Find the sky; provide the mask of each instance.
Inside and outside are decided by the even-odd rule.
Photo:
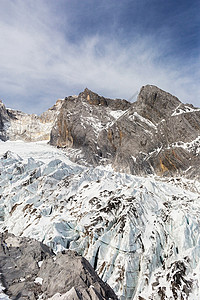
[[[80,94],[86,87],[103,96],[113,98],[120,98],[135,101],[142,85],[153,84],[178,97],[182,102],[200,106],[200,0],[73,0],[0,0],[0,70],[1,74],[0,87],[0,98],[6,106],[26,112],[39,114],[55,104],[56,100],[71,95]]]

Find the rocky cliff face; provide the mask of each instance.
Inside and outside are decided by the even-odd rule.
[[[7,139],[6,132],[6,125],[9,121],[9,117],[5,106],[1,100],[0,101],[0,140],[6,141],[5,140]]]
[[[198,146],[200,142],[200,109],[196,108],[191,105],[182,103],[175,97],[154,86],[147,85],[141,89],[136,102],[132,104],[124,100],[112,100],[101,97],[87,89],[76,98],[72,97],[66,98],[59,113],[57,121],[51,132],[51,136],[50,143],[58,147],[65,148],[72,148],[81,150],[81,154],[82,160],[94,165],[103,164],[111,164],[118,171],[140,175],[155,174],[163,176],[169,176],[181,174],[190,177],[200,177],[200,172],[198,166],[200,162]],[[80,152],[75,160],[80,162]]]
[[[122,139],[119,144],[119,139],[112,141],[117,148],[116,154],[114,158],[114,165],[117,169],[135,174],[148,174],[155,173],[162,176],[178,175],[180,174],[188,176],[200,175],[198,166],[200,162],[199,158],[200,128],[200,109],[195,108],[191,105],[184,105],[175,97],[161,90],[154,86],[144,86],[141,90],[137,100],[127,112],[112,126],[111,130],[114,132],[121,130]]]
[[[50,144],[63,149],[70,155],[69,149],[73,149],[73,160],[80,163],[97,166],[111,164],[116,171],[141,175],[156,174],[162,176],[175,176],[180,174],[190,178],[200,178],[200,171],[198,167],[200,163],[199,147],[200,139],[200,109],[196,108],[189,104],[183,104],[175,97],[154,86],[148,85],[142,88],[135,103],[130,103],[125,100],[104,98],[86,88],[83,92],[76,96],[71,96],[57,102],[51,109],[39,116],[25,114],[21,112],[8,109],[1,102],[0,111],[0,140],[15,140],[20,139],[26,141],[50,140]]]
[[[33,300],[38,299],[59,300],[96,300],[111,299],[116,300],[117,298],[112,289],[99,278],[87,260],[80,256],[75,251],[64,251],[55,255],[51,249],[45,245],[37,241],[32,239],[16,237],[13,235],[6,233],[4,234],[0,234],[0,260],[1,278],[4,288],[4,292],[8,295],[10,299],[25,299]]]
[[[82,160],[90,164],[98,165],[103,158],[106,163],[109,158],[113,157],[114,153],[113,147],[106,136],[105,147],[100,146],[99,138],[102,131],[107,133],[109,128],[131,105],[130,103],[125,100],[115,99],[117,100],[108,99],[100,96],[85,88],[84,92],[80,93],[76,98],[71,96],[66,98],[63,104],[54,127],[53,128],[51,134],[50,144],[58,147],[80,149],[82,156]],[[79,157],[77,157],[75,161],[79,161]]]
[[[50,133],[60,108],[62,104],[62,100],[58,100],[54,106],[40,116],[32,114],[27,114],[20,111],[10,109],[6,109],[2,102],[1,104],[0,111],[0,139],[4,140],[13,140],[34,141],[38,141],[45,140],[49,141],[50,137]]]

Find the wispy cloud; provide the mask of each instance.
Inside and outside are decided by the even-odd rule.
[[[72,27],[70,21],[71,17],[66,10],[64,15],[58,12],[52,1],[24,1],[20,0],[10,1],[1,0],[0,23],[0,59],[1,79],[0,84],[1,96],[7,105],[29,112],[39,113],[53,105],[57,98],[80,92],[83,88],[87,87],[105,96],[114,97],[130,98],[141,86],[149,83],[154,84],[176,95],[182,100],[199,105],[200,88],[197,80],[199,75],[197,67],[197,61],[191,61],[189,65],[181,65],[180,60],[165,58],[169,44],[156,40],[156,36],[136,33],[131,41],[123,45],[121,40],[114,36],[103,35],[99,33],[80,36],[80,40],[72,41]]]

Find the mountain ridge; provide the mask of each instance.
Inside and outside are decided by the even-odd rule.
[[[58,102],[54,107],[43,114],[41,118],[8,109],[0,102],[1,138],[0,143],[0,232],[9,232],[21,237],[33,238],[53,248],[55,252],[63,251],[75,251],[87,259],[103,281],[109,284],[121,300],[142,300],[146,299],[163,300],[181,299],[192,300],[199,299],[200,280],[199,276],[200,262],[199,196],[200,110],[190,105],[181,103],[177,98],[154,86],[143,86],[134,104],[120,99],[115,100],[106,98],[86,89],[77,96],[70,96]],[[48,290],[49,300],[78,298],[81,284],[74,288],[60,291],[62,295],[55,294],[51,282],[52,274],[45,271],[54,267],[54,263],[50,261],[45,265],[43,276],[34,278],[38,282],[26,287],[40,287],[43,277],[45,278],[44,292]],[[57,270],[62,273],[68,287],[69,280],[62,263],[55,270],[56,289],[60,283]],[[8,284],[8,288],[12,289],[22,286],[24,281],[17,280]],[[86,291],[94,295],[94,289],[87,286]]]
[[[69,102],[70,99],[66,98],[56,122],[51,132],[50,144],[58,147],[65,148],[71,147],[76,149],[80,149],[85,161],[94,165],[111,163],[115,170],[128,173],[142,175],[155,173],[162,176],[169,176],[181,174],[188,177],[196,175],[199,179],[199,172],[196,167],[199,157],[194,148],[198,146],[200,133],[200,110],[190,105],[184,105],[176,97],[169,94],[154,86],[148,85],[141,89],[136,102],[127,104],[124,108],[121,101],[117,109],[120,114],[115,118],[111,117],[117,112],[108,107],[102,108],[100,100],[96,101],[97,94],[93,93],[87,89],[76,98],[76,102]],[[193,170],[186,172],[191,165]],[[88,124],[90,119],[93,124]],[[88,105],[87,97],[90,100]],[[98,124],[95,129],[95,123]],[[161,150],[156,153],[159,148]]]
[[[190,104],[184,104],[176,97],[152,85],[142,86],[136,102],[131,103],[126,100],[106,98],[95,93],[87,88],[77,96],[71,96],[59,101],[50,109],[39,117],[6,109],[1,103],[0,118],[0,139],[5,140],[21,139],[27,141],[49,140],[50,144],[63,149],[67,152],[73,151],[72,159],[76,162],[95,166],[111,164],[116,171],[139,175],[155,174],[161,176],[174,176],[181,175],[190,178],[200,178],[200,172],[198,167],[200,160],[198,146],[200,142],[200,109],[194,107]]]

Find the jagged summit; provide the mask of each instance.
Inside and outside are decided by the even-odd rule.
[[[158,118],[161,118],[170,114],[181,104],[181,101],[176,97],[164,91],[156,86],[152,85],[146,85],[141,88],[137,98],[136,102],[132,104],[134,110],[136,108],[142,112],[148,111],[153,115],[149,118],[156,122]],[[126,103],[126,105],[130,107],[132,105],[127,100],[113,99],[103,97],[92,91],[86,87],[79,95],[80,98],[88,101],[88,103],[94,105],[113,106],[122,102]],[[151,111],[154,110],[157,114],[157,115]]]
[[[86,87],[82,93],[81,91],[79,95],[83,94],[87,95],[88,94],[93,94],[99,96],[99,95],[88,88]]]
[[[138,103],[152,107],[156,107],[160,110],[167,109],[165,110],[170,110],[170,111],[176,108],[181,102],[178,98],[165,91],[161,89],[156,86],[152,85],[145,85],[147,86],[143,86],[140,91],[137,98],[137,103]]]
[[[79,94],[78,99],[83,100],[92,105],[100,106],[101,105],[105,107],[109,107],[112,109],[123,109],[123,110],[129,107],[130,107],[131,103],[124,99],[112,99],[101,96],[87,88],[85,88],[85,90]],[[67,97],[66,99],[68,99]],[[70,98],[71,100],[71,97]]]
[[[164,91],[156,86],[152,85],[147,85],[142,87],[137,98],[137,101],[133,104],[134,109],[138,110],[143,116],[148,118],[149,119],[153,122],[157,122],[162,119],[166,117],[171,115],[174,110],[181,104],[180,100],[176,97]]]
[[[81,150],[84,160],[92,164],[96,165],[104,163],[111,163],[115,170],[135,174],[157,174],[161,176],[169,176],[183,174],[189,176],[196,176],[199,172],[196,165],[199,161],[199,152],[198,147],[200,131],[200,111],[191,105],[186,105],[180,102],[178,98],[152,85],[147,85],[141,88],[136,102],[132,104],[124,100],[115,100],[102,97],[86,88],[79,96],[75,102],[66,101],[63,105],[55,125],[52,130],[50,144],[60,147],[68,147]]]
[[[77,96],[70,96],[56,103],[54,107],[43,114],[39,117],[12,110],[7,110],[4,105],[0,105],[0,136],[1,140],[13,139],[22,139],[28,141],[51,139],[49,144],[66,149],[74,149],[79,152],[73,159],[84,164],[98,165],[103,164],[111,164],[116,171],[138,174],[156,174],[162,176],[182,175],[189,176],[199,176],[198,166],[199,162],[200,110],[188,104],[184,104],[176,97],[152,85],[147,85],[142,87],[135,103],[131,103],[125,100],[105,98],[87,88]]]
[[[79,97],[82,98],[86,99],[88,102],[89,103],[95,105],[101,105],[108,106],[108,104],[106,100],[107,99],[102,96],[100,96],[96,93],[95,93],[87,88],[85,88],[85,90],[79,94]]]

